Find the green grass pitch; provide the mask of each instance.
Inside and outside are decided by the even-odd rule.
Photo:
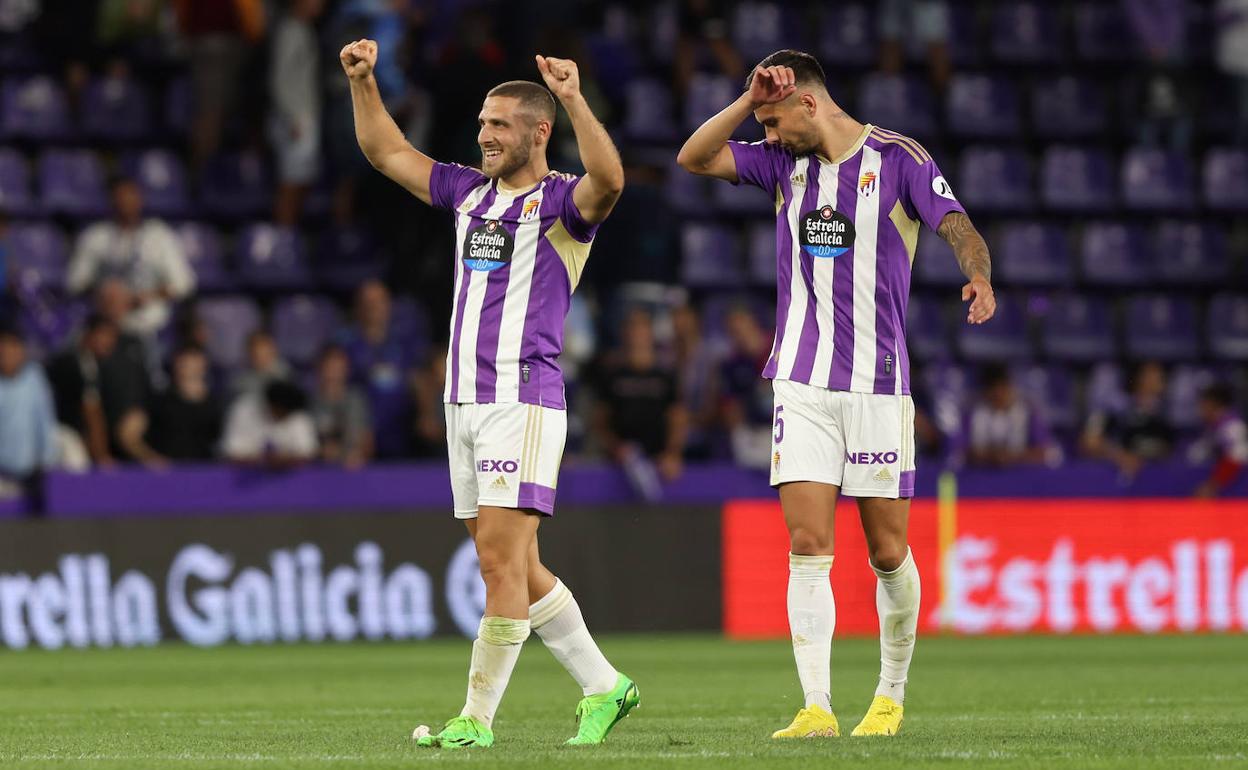
[[[565,748],[579,691],[534,637],[526,647],[495,725],[497,741],[493,749],[455,753],[417,750],[408,737],[419,722],[436,727],[461,707],[470,645],[462,639],[410,644],[238,647],[204,650],[172,645],[152,649],[0,653],[0,768],[153,768],[404,768],[428,765],[521,768],[838,768],[842,767],[1159,768],[1248,767],[1248,644],[1244,636],[1020,638],[920,638],[909,689],[905,727],[898,738],[772,742],[769,732],[786,724],[800,704],[790,647],[784,642],[735,643],[708,636],[614,636],[601,639],[604,650],[642,689],[642,706],[600,747]],[[876,641],[852,638],[833,644],[833,703],[846,737],[869,704],[878,665]]]

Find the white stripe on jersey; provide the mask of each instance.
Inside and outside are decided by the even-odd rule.
[[[468,194],[456,211],[455,274],[453,297],[453,304],[450,316],[450,332],[449,341],[455,341],[455,326],[460,303],[458,289],[464,277],[463,272],[465,268],[462,257],[462,246],[466,238],[467,230],[472,218],[467,214],[479,205],[491,188],[490,184],[483,184]],[[452,383],[450,376],[449,355],[448,357],[447,376],[444,391],[444,398],[449,402]],[[469,320],[465,315],[464,324]]]
[[[812,261],[813,283],[816,306],[816,316],[818,335],[817,345],[809,385],[825,388],[829,385],[834,344],[835,320],[833,300],[835,259],[814,257]],[[819,164],[819,193],[815,209],[820,209],[827,204],[836,210],[840,164]],[[800,341],[794,340],[795,346]]]
[[[470,403],[476,400],[476,388],[478,335],[480,330],[481,312],[489,277],[489,272],[482,272],[473,276],[466,295],[459,347],[459,371],[457,400],[461,403]],[[499,218],[514,202],[515,195],[505,195],[500,192],[483,216],[486,221]],[[469,215],[461,213],[459,218],[466,222],[472,220]],[[461,237],[460,248],[463,242]]]
[[[515,246],[499,332],[496,362],[511,362],[519,360],[535,265],[542,222],[539,203],[539,216],[518,225],[514,242]],[[497,368],[495,401],[500,402],[519,400],[519,370],[508,363]],[[526,200],[543,194],[545,182],[537,191],[527,196]]]
[[[875,385],[876,363],[876,321],[877,315],[876,286],[878,221],[881,195],[878,187],[868,196],[857,195],[855,218],[855,242],[853,254],[853,321],[855,331],[850,391],[863,393],[873,392]],[[865,144],[861,149],[862,155],[860,175],[874,172],[877,179],[881,178],[881,153]],[[892,370],[895,377],[899,368],[895,360]]]
[[[807,295],[801,271],[801,248],[798,231],[798,222],[801,216],[802,200],[805,190],[800,190],[791,184],[791,191],[787,214],[790,236],[791,250],[790,254],[791,268],[790,303],[782,340],[778,338],[780,345],[776,379],[790,379],[800,343],[800,338],[806,315]],[[807,158],[806,180],[814,180],[818,164],[813,155]]]

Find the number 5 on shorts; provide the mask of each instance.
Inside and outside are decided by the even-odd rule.
[[[776,405],[774,411],[774,432],[773,436],[775,444],[781,443],[784,436],[784,421],[781,415],[784,409],[783,405]]]

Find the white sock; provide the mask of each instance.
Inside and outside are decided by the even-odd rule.
[[[817,705],[830,713],[830,660],[831,644],[835,623],[835,604],[829,577],[833,556],[814,556],[790,554],[790,571],[787,596],[788,615],[796,664],[807,707]]]
[[[530,621],[496,617],[484,617],[480,623],[478,636],[473,645],[466,702],[460,716],[472,716],[487,727],[491,727],[493,719],[519,655],[524,641],[530,634]]]
[[[585,625],[581,611],[570,590],[558,578],[554,588],[530,607],[530,619],[533,631],[539,636],[550,651],[581,687],[585,696],[610,692],[617,685],[618,673],[601,652]]]
[[[920,576],[909,548],[902,564],[893,572],[884,572],[871,565],[877,576],[877,610],[880,622],[881,668],[880,680],[875,694],[888,696],[900,704],[904,702],[905,686],[914,649],[921,595]]]

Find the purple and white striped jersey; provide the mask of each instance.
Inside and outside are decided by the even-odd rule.
[[[909,363],[904,324],[920,221],[935,231],[946,213],[963,210],[931,157],[915,140],[868,124],[850,149],[835,161],[815,155],[796,157],[776,144],[729,142],[740,181],[756,185],[776,196],[777,318],[773,351],[762,375],[766,378],[795,381],[834,390],[883,394],[910,394]]]
[[[553,171],[528,190],[508,190],[475,169],[456,164],[435,163],[430,177],[431,205],[456,212],[456,269],[444,398],[447,403],[523,403],[565,409],[563,376],[557,359],[562,349],[564,320],[598,226],[584,221],[572,200],[578,177]]]

